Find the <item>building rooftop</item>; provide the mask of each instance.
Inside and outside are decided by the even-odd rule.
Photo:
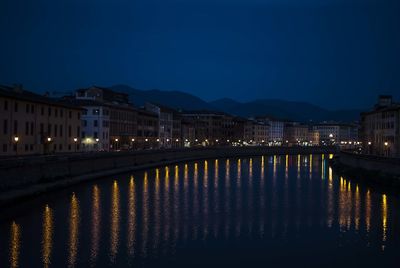
[[[0,85],[0,96],[16,99],[17,100],[26,101],[45,104],[50,105],[63,107],[73,109],[81,109],[80,107],[71,103],[67,102],[63,99],[56,98],[52,98],[42,95],[29,91],[23,89],[22,86],[16,86],[12,87],[8,86]]]

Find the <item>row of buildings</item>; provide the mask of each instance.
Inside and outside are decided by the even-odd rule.
[[[349,124],[325,123],[309,125],[263,116],[251,118],[241,118],[220,112],[210,111],[179,111],[154,103],[146,103],[141,109],[130,104],[128,94],[116,92],[106,88],[94,87],[76,90],[75,95],[56,99],[36,94],[25,90],[21,86],[10,87],[0,86],[0,147],[0,155],[62,153],[88,151],[132,150],[140,149],[227,145],[238,146],[246,145],[251,146],[263,145],[276,146],[303,146],[331,144],[353,144],[358,141],[358,126]]]

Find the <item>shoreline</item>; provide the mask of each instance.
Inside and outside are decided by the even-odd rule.
[[[265,155],[324,154],[336,153],[335,148],[329,147],[307,147],[303,148],[299,147],[259,148],[260,147],[250,148],[245,147],[237,149],[225,148],[191,149],[172,151],[148,152],[138,153],[133,154],[135,161],[127,161],[126,165],[118,166],[113,165],[113,167],[106,169],[101,169],[101,162],[99,163],[100,167],[97,171],[80,174],[71,176],[40,178],[36,181],[0,192],[0,208],[16,202],[23,201],[36,196],[49,192],[54,191],[78,184],[114,175],[167,165],[188,161],[193,161],[214,158],[245,157]],[[118,156],[112,155],[108,161],[114,161]],[[88,161],[96,162],[96,155]],[[71,167],[63,168],[71,173]],[[55,162],[55,167],[59,167],[60,163]],[[132,159],[132,155],[125,156]],[[70,162],[61,162],[63,164],[67,164]],[[46,171],[42,174],[47,175]],[[17,169],[22,168],[17,166]]]

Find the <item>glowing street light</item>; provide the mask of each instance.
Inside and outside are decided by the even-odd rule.
[[[156,140],[158,143],[160,141],[158,137]]]
[[[170,140],[169,141],[168,137],[166,141],[169,142]]]
[[[369,141],[368,144],[369,145],[373,144]]]
[[[117,138],[115,138],[115,142],[118,142],[120,140]]]
[[[76,143],[78,140],[79,139],[75,138],[72,140]]]
[[[384,144],[387,148],[388,145],[388,142],[384,142]]]
[[[180,139],[176,139],[176,142],[180,141],[178,140]]]
[[[136,140],[133,138],[130,140],[133,142]]]
[[[146,137],[145,142],[148,142],[148,138],[147,139]]]
[[[96,138],[95,141],[98,142],[99,142],[99,138]]]
[[[19,139],[18,135],[17,137],[16,135],[14,138],[15,143],[18,143]]]
[[[51,136],[50,138],[49,136],[47,139],[48,142],[51,142],[52,140]]]

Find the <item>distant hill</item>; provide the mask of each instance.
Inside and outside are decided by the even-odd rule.
[[[336,121],[349,122],[359,120],[359,115],[361,111],[356,109],[352,110],[330,110],[305,102],[299,102],[287,101],[276,99],[263,99],[247,102],[239,102],[229,98],[225,98],[207,102],[193,95],[179,91],[143,90],[136,89],[125,85],[117,85],[109,88],[117,91],[124,92],[130,95],[131,100],[136,106],[141,106],[146,102],[152,102],[157,103],[177,109],[186,110],[213,110],[220,111],[239,116],[248,117],[259,115],[267,115],[284,119],[289,119],[304,122],[314,121],[316,122],[332,120]]]
[[[211,110],[215,109],[214,107],[205,101],[193,95],[179,91],[163,91],[155,89],[151,90],[141,90],[132,88],[128,86],[122,85],[111,86],[110,89],[117,91],[126,93],[130,95],[130,99],[135,105],[140,106],[144,105],[145,102],[152,102],[157,103],[177,109],[188,110],[195,110],[206,109]]]

